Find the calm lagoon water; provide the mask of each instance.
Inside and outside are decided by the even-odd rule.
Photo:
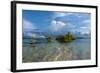
[[[26,39],[24,37],[23,42],[23,46],[22,55],[23,59],[21,60],[25,63],[30,62],[40,62],[55,61],[60,61],[75,60],[83,60],[90,59],[91,57],[91,48],[90,44],[91,46],[91,42],[90,40],[92,39],[78,39],[73,41],[69,43],[61,43],[56,41],[48,42],[44,39],[28,39],[30,38]]]

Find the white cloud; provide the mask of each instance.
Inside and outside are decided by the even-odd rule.
[[[67,23],[67,27],[70,29],[74,29],[76,26],[75,25],[71,23]]]
[[[32,29],[36,29],[36,28],[32,23],[27,20],[23,19],[23,30],[24,32],[34,30]]]
[[[80,32],[82,34],[86,33],[90,33],[91,31],[91,22],[90,18],[88,19],[86,18],[84,21],[84,19],[81,21],[79,26],[77,25],[75,25],[69,22],[68,23],[64,22],[61,20],[56,20],[58,21],[54,20],[52,21],[51,26],[51,30],[56,31],[64,31],[62,30],[66,31],[70,31],[74,33],[76,32]],[[54,12],[53,20],[54,19],[58,17],[62,17],[63,19],[63,17],[74,16],[80,19],[86,16],[87,17],[89,15],[87,14],[83,14],[72,12],[65,12],[67,13],[63,12]]]
[[[85,20],[81,23],[88,24],[88,26],[91,22],[90,19],[86,19],[88,20]]]
[[[75,16],[79,18],[83,17],[81,14],[73,12],[65,12],[67,13],[63,12],[54,12],[54,18],[59,17],[70,16],[71,15]]]
[[[86,20],[85,20],[82,22],[83,26],[84,27],[85,27],[89,30],[91,30],[91,23],[90,19]]]
[[[53,31],[58,31],[62,29],[63,29],[66,24],[63,22],[54,20],[51,22],[50,29]]]
[[[76,32],[80,32],[82,34],[90,34],[90,29],[88,27],[84,26],[82,27],[78,27],[80,28],[73,30]]]
[[[57,17],[61,17],[66,16],[66,13],[60,12],[54,12],[54,17],[56,18]]]
[[[56,22],[54,19],[52,22],[51,20],[51,23],[52,25],[57,23]]]
[[[80,27],[80,29],[88,29],[88,27]]]
[[[58,17],[62,17],[72,15],[76,14],[74,13],[69,12],[71,13],[69,13],[65,12],[67,13],[63,12],[54,12],[54,18]]]
[[[27,33],[27,35],[32,37],[36,37],[36,34],[31,33]]]
[[[91,30],[91,23],[90,19],[85,19],[87,20],[83,20],[80,25],[82,25],[77,29],[76,30],[76,31],[81,33],[82,34],[90,34]]]
[[[90,34],[90,32],[88,31],[83,31],[85,32],[81,32],[81,34]]]
[[[66,25],[64,22],[58,21],[55,23],[63,27]]]
[[[27,33],[28,36],[38,38],[45,38],[45,36],[35,34],[31,33]]]
[[[65,23],[61,21],[52,20],[50,27],[50,30],[54,32],[67,31],[73,31],[73,30],[75,27],[76,26],[70,23]]]

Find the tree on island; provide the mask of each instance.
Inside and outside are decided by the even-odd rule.
[[[59,36],[55,39],[60,42],[71,42],[72,40],[76,40],[75,39],[74,35],[71,34],[71,32],[69,32],[63,36]]]

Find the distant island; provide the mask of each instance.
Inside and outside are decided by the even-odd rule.
[[[47,32],[36,31],[38,32],[33,31],[35,32],[32,31],[32,32],[26,34],[22,34],[24,35],[23,38],[31,38],[35,40],[40,39],[46,39],[47,42],[51,42],[55,40],[61,43],[63,43],[72,42],[73,40],[80,39],[85,39],[90,38],[90,34],[83,34],[85,35],[78,33],[76,34],[71,32],[67,32],[64,34],[55,35],[46,33]]]
[[[57,42],[63,42],[61,43],[66,42],[71,42],[71,41],[76,39],[74,35],[69,32],[68,33],[64,35],[56,36],[55,40],[59,41]],[[48,42],[52,41],[54,38],[49,36],[46,38],[48,41]]]
[[[46,36],[47,41],[50,42],[53,40],[57,40],[57,41],[62,43],[69,42],[70,42],[77,39],[85,39],[90,38],[87,34],[87,36],[82,35],[84,36],[76,36],[70,32],[66,33],[65,35],[61,35],[54,37],[50,36]]]

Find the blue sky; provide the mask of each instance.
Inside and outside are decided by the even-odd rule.
[[[33,30],[37,29],[43,32],[49,33],[64,34],[70,31],[70,32],[74,33],[79,32],[82,34],[89,34],[91,30],[90,27],[91,29],[91,14],[89,13],[81,13],[75,12],[77,13],[73,12],[62,12],[46,11],[41,11],[27,10],[23,10],[22,16],[23,22],[23,31],[26,32],[35,31]]]

